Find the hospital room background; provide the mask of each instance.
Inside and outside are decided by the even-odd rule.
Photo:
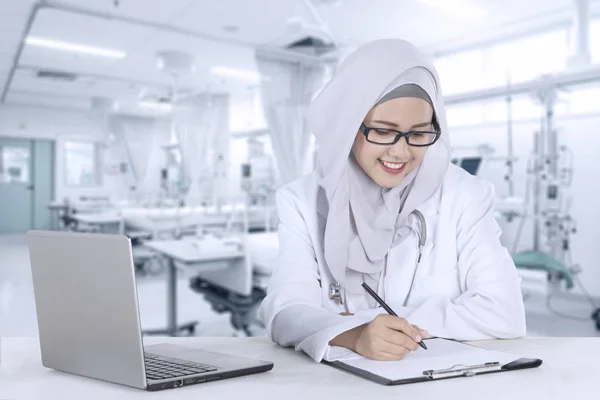
[[[131,242],[144,335],[260,336],[266,333],[255,315],[278,259],[276,192],[280,186],[314,170],[318,149],[303,116],[309,104],[348,53],[368,41],[390,37],[410,40],[432,58],[440,76],[447,110],[453,163],[495,185],[496,218],[503,231],[501,239],[511,255],[520,274],[530,336],[600,336],[600,264],[598,191],[600,132],[600,1],[582,0],[372,0],[166,0],[0,0],[0,335],[5,336],[37,336],[37,324],[26,232],[35,229],[128,235]]]

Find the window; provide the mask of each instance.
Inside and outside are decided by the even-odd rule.
[[[473,126],[497,123],[508,123],[508,104],[505,98],[498,98],[485,101],[480,101],[455,105],[451,105],[446,107],[448,125],[453,128]],[[544,112],[542,107],[529,95],[520,95],[512,97],[511,112],[512,122],[527,121],[539,121]],[[576,91],[569,98],[569,102],[562,100],[562,95],[554,106],[555,116],[562,116],[569,115],[568,105],[577,106],[580,108],[587,106],[586,110],[592,108],[599,109],[592,100],[594,93],[590,92],[586,93],[587,96],[579,96]],[[598,91],[594,94],[598,97]]]
[[[446,95],[477,90],[482,88],[483,80],[483,53],[480,49],[473,51],[467,51],[436,59],[434,62],[439,75],[443,94]]]
[[[513,121],[523,121],[527,120],[532,121],[539,121],[542,116],[544,112],[541,106],[532,96],[528,95],[521,95],[513,97],[511,105],[511,109],[512,117]]]
[[[515,83],[536,79],[543,75],[559,72],[565,70],[569,49],[567,41],[568,37],[566,30],[561,29],[495,44],[480,49],[464,51],[438,58],[434,62],[439,74],[444,95],[469,92],[485,88],[503,86],[509,81]],[[596,31],[600,32],[600,27],[591,29],[591,41],[594,42],[594,35],[598,36]]]
[[[564,106],[567,115],[579,115],[583,114],[596,113],[600,112],[600,85],[596,84],[592,85],[588,85],[569,88],[571,89],[566,92],[562,92],[559,94],[560,104]]]
[[[30,161],[30,153],[29,148],[23,147],[18,147],[0,146],[0,183],[17,183],[28,184],[30,175],[29,169]]]
[[[454,105],[446,107],[447,122],[449,127],[458,127],[478,125],[483,124],[483,118],[484,108],[482,104],[478,103],[468,103],[466,104]]]
[[[591,21],[589,35],[590,52],[591,62],[595,64],[600,62],[600,18],[596,18]]]
[[[229,124],[231,132],[240,132],[266,129],[267,126],[263,112],[260,93],[257,87],[251,87],[246,95],[240,95],[232,94],[230,102],[230,124]]]
[[[65,178],[67,186],[95,186],[100,184],[99,163],[99,159],[98,155],[99,151],[97,144],[93,142],[75,141],[67,141],[65,144]]]
[[[555,73],[565,69],[568,52],[567,35],[564,29],[531,36],[517,40],[513,40],[493,46],[486,50],[484,71],[486,88],[506,85],[508,80],[512,83],[523,82],[539,78],[543,74]]]

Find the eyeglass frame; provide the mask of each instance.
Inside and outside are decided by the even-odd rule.
[[[404,132],[389,128],[382,128],[368,127],[362,121],[359,130],[364,136],[367,142],[378,145],[383,145],[388,146],[395,145],[402,137],[406,138],[407,145],[414,147],[428,147],[436,143],[442,133],[438,131],[412,131]],[[396,135],[392,143],[381,143],[372,141],[367,138],[370,130],[385,129],[386,131],[395,132]],[[431,143],[427,144],[420,145],[410,144],[408,139],[410,135],[415,133],[422,134],[424,133],[435,134],[435,139]],[[434,130],[436,124],[432,123],[434,126]]]

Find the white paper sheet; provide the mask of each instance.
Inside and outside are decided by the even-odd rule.
[[[415,352],[411,352],[402,361],[376,361],[365,358],[347,349],[332,348],[327,357],[329,361],[336,360],[355,367],[392,380],[408,379],[423,376],[423,371],[445,369],[458,365],[463,365],[467,366],[483,364],[489,362],[498,362],[503,365],[521,358],[519,355],[487,350],[467,344],[443,339],[430,339],[424,341],[429,350],[420,349]]]

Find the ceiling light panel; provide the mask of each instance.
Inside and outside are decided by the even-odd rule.
[[[26,38],[25,43],[30,46],[42,47],[55,50],[72,52],[74,53],[95,56],[118,59],[126,57],[125,51],[119,50],[92,46],[74,42],[70,42],[40,37],[30,36]]]
[[[28,37],[30,44],[26,45],[20,60],[20,64],[62,70],[67,69],[96,74],[101,74],[108,66],[126,59],[124,55],[136,50],[136,45],[150,37],[154,33],[152,29],[125,23],[49,9],[43,9],[38,13]]]

